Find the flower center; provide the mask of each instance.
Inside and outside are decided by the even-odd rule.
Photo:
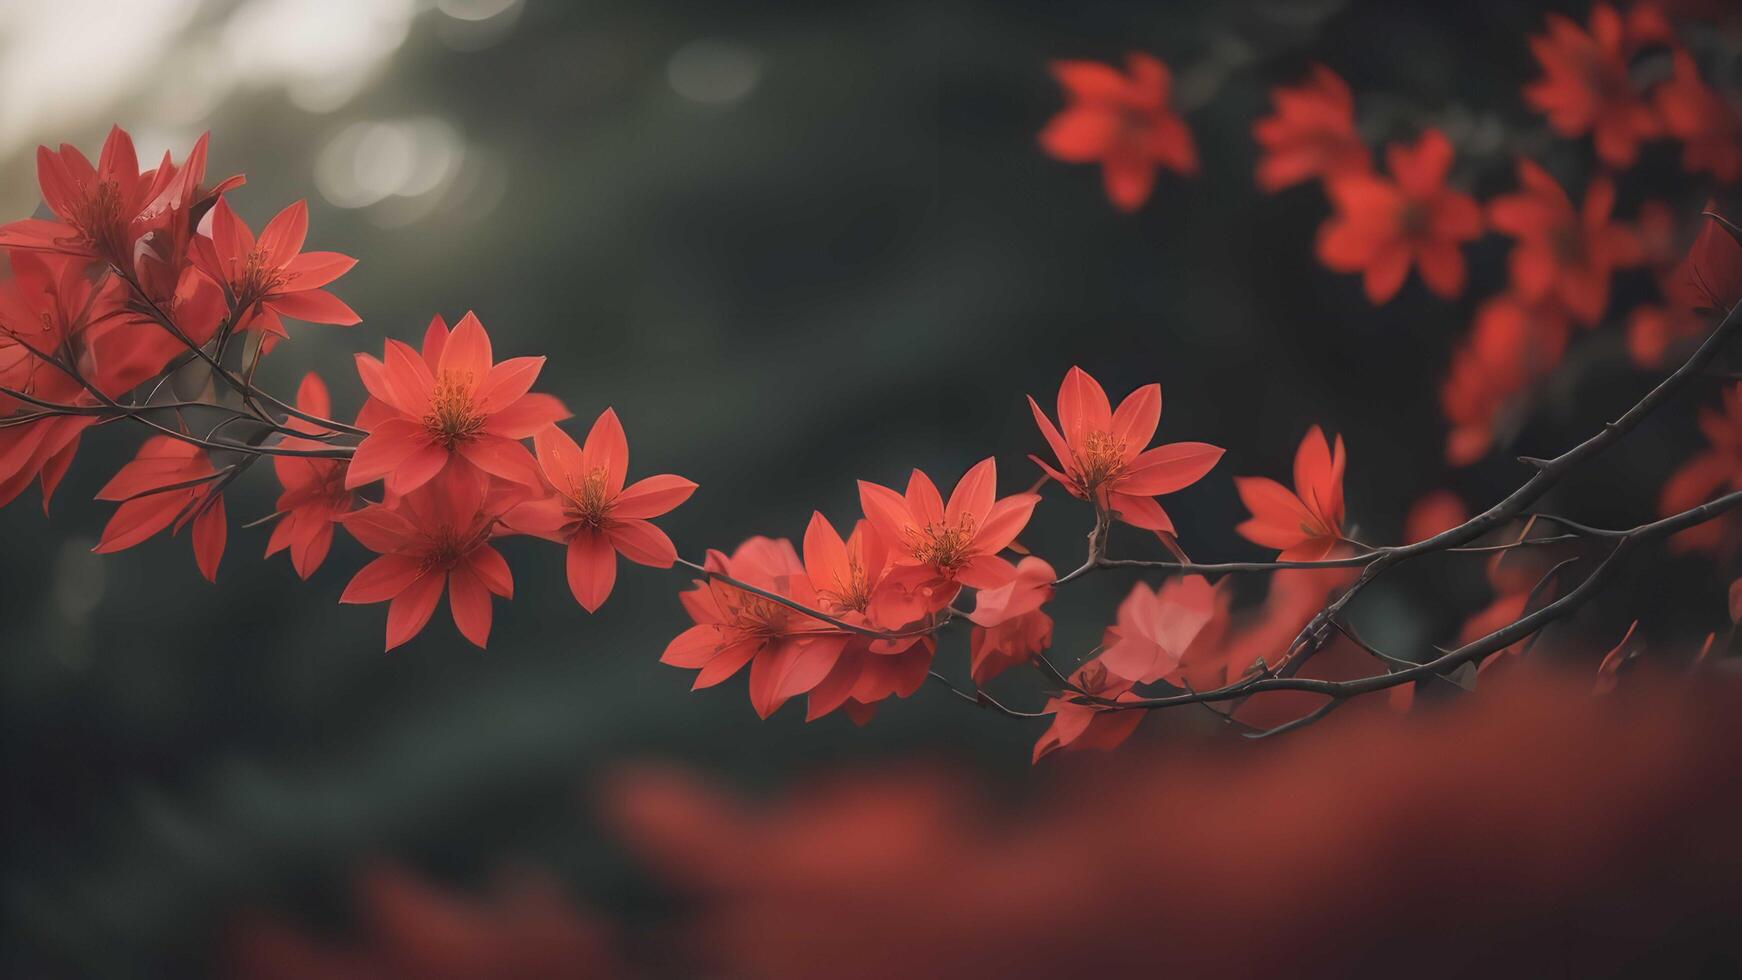
[[[1082,440],[1073,455],[1082,489],[1086,493],[1090,493],[1118,477],[1126,468],[1125,442],[1114,438],[1106,432],[1094,431],[1089,433]]]
[[[913,557],[942,571],[952,571],[966,564],[971,555],[971,547],[977,527],[972,515],[963,515],[954,525],[936,522],[909,528],[906,535],[906,542]]]
[[[250,251],[245,260],[240,281],[235,286],[238,303],[245,306],[266,295],[283,283],[285,278],[281,270],[266,266],[266,256],[258,247]]]
[[[1415,239],[1426,237],[1429,227],[1428,209],[1420,202],[1415,200],[1407,200],[1400,208],[1397,218],[1399,230],[1404,238]]]
[[[721,590],[720,599],[723,611],[736,629],[744,633],[765,637],[777,637],[787,633],[788,610],[783,606],[764,597],[735,588]]]
[[[116,182],[105,180],[97,183],[82,200],[75,205],[71,223],[93,244],[112,257],[123,254],[119,240],[122,206],[121,196]]]
[[[870,589],[868,575],[858,555],[849,555],[845,577],[837,574],[832,590],[818,590],[819,597],[839,611],[854,611],[863,612],[868,606]]]
[[[1585,266],[1588,257],[1585,238],[1580,229],[1574,224],[1569,223],[1556,228],[1549,236],[1550,247],[1557,260],[1564,266]]]
[[[472,550],[478,545],[488,530],[488,526],[482,531],[444,526],[425,534],[425,546],[421,561],[424,572],[451,570]]]
[[[472,399],[473,376],[471,372],[442,371],[431,397],[431,408],[422,421],[427,431],[449,448],[474,436],[482,428],[485,419]]]
[[[609,513],[612,501],[608,486],[608,475],[605,467],[599,466],[584,474],[571,485],[567,495],[569,516],[584,526],[600,529],[609,523]]]

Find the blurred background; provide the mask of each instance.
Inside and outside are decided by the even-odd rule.
[[[799,537],[813,507],[842,525],[856,514],[855,478],[898,485],[916,465],[945,481],[995,452],[1009,493],[1039,475],[1024,455],[1042,449],[1022,395],[1049,403],[1066,368],[1081,364],[1116,395],[1157,380],[1166,395],[1160,437],[1231,448],[1212,477],[1166,501],[1188,552],[1204,560],[1263,557],[1230,530],[1242,517],[1230,475],[1284,475],[1302,433],[1315,422],[1348,439],[1350,517],[1363,540],[1396,541],[1409,503],[1439,487],[1483,508],[1524,478],[1515,454],[1553,454],[1635,400],[1655,379],[1627,365],[1618,318],[1582,337],[1525,425],[1485,462],[1455,472],[1444,465],[1437,387],[1478,300],[1504,284],[1506,241],[1491,235],[1469,250],[1472,286],[1460,302],[1434,300],[1414,278],[1386,308],[1371,308],[1356,277],[1326,273],[1311,250],[1326,204],[1310,185],[1267,196],[1254,189],[1251,122],[1269,111],[1268,91],[1322,60],[1351,82],[1364,135],[1376,143],[1438,124],[1459,146],[1456,181],[1484,196],[1512,188],[1513,154],[1534,155],[1575,188],[1591,170],[1589,142],[1552,140],[1520,100],[1545,5],[1486,0],[1449,5],[1330,0],[1160,4],[886,0],[860,5],[606,0],[0,0],[0,216],[22,218],[38,206],[33,147],[69,141],[93,155],[111,123],[130,129],[145,160],[213,131],[211,175],[247,174],[231,203],[255,227],[299,196],[311,205],[310,245],[362,260],[334,289],[364,317],[354,329],[302,325],[264,366],[268,387],[288,396],[305,370],[323,373],[342,418],[361,402],[350,355],[419,336],[432,314],[479,313],[501,354],[548,354],[539,388],[562,396],[583,426],[612,405],[630,433],[633,475],[677,471],[702,489],[663,523],[687,558],[758,533]],[[305,585],[282,557],[260,561],[267,531],[234,528],[216,587],[200,581],[185,541],[163,538],[109,557],[89,553],[108,511],[89,499],[134,445],[114,428],[94,432],[45,520],[32,493],[0,514],[0,681],[6,857],[0,876],[0,956],[10,977],[206,976],[238,909],[269,909],[305,922],[343,922],[357,867],[384,858],[447,882],[479,882],[503,859],[549,871],[588,903],[632,922],[659,914],[659,900],[593,820],[587,787],[622,760],[660,757],[759,792],[851,764],[917,756],[1020,779],[1041,725],[1002,720],[928,687],[859,730],[838,714],[807,726],[798,707],[758,722],[738,681],[701,694],[657,656],[686,622],[679,574],[625,565],[610,603],[590,617],[568,596],[558,549],[527,539],[506,542],[517,597],[500,604],[487,653],[462,641],[443,612],[412,645],[382,655],[383,609],[335,602],[364,552],[341,534],[332,559]],[[1097,170],[1047,159],[1034,136],[1062,103],[1048,59],[1120,60],[1129,49],[1165,58],[1204,164],[1196,180],[1163,175],[1147,207],[1123,216],[1105,201]],[[1638,569],[1571,629],[1602,651],[1637,617],[1655,643],[1693,642],[1723,621],[1723,584],[1707,558],[1675,557]],[[1702,443],[1690,417],[1703,388],[1588,470],[1551,508],[1603,526],[1648,520],[1663,477]],[[1425,651],[1488,599],[1480,565],[1419,568],[1365,597],[1357,622],[1381,644]],[[1056,650],[1068,658],[1092,647],[1130,583],[1094,577],[1056,603]],[[1079,557],[1088,515],[1052,496],[1025,543],[1063,568]],[[1676,185],[1676,148],[1653,143],[1623,190],[1619,214],[1632,217],[1643,185]],[[234,524],[270,513],[277,485],[251,479],[228,493]],[[1613,312],[1651,295],[1648,274],[1619,275]],[[1162,741],[1203,719],[1153,720],[1136,738]],[[939,669],[966,676],[966,637],[951,637]],[[998,688],[1035,707],[1038,689],[1012,678]],[[1134,556],[1158,549],[1130,533],[1114,549]]]

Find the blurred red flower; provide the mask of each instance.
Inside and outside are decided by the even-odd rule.
[[[1720,409],[1701,408],[1697,423],[1708,444],[1707,448],[1684,462],[1665,482],[1660,493],[1660,512],[1667,516],[1697,506],[1720,492],[1742,490],[1742,382],[1735,382],[1723,390]],[[1671,539],[1672,546],[1684,550],[1707,550],[1729,557],[1739,543],[1736,532],[1738,516],[1731,512],[1714,521],[1682,531]]]
[[[1363,271],[1366,295],[1373,304],[1387,303],[1400,289],[1413,262],[1427,287],[1441,298],[1455,298],[1463,289],[1467,270],[1460,246],[1482,235],[1482,211],[1471,196],[1447,188],[1445,181],[1453,161],[1453,146],[1439,130],[1427,130],[1414,146],[1388,144],[1385,155],[1390,178],[1375,173],[1346,171],[1327,178],[1327,192],[1337,212],[1321,227],[1317,243],[1318,258],[1332,271],[1347,273]]]
[[[1524,88],[1525,99],[1533,108],[1545,114],[1555,132],[1569,138],[1592,132],[1598,156],[1611,167],[1626,168],[1635,163],[1639,142],[1659,136],[1661,127],[1654,111],[1629,76],[1628,61],[1644,44],[1668,41],[1670,29],[1649,3],[1636,6],[1626,19],[1607,3],[1597,3],[1591,8],[1589,32],[1561,14],[1551,13],[1546,16],[1548,32],[1530,37],[1530,45],[1543,77]]]
[[[1553,297],[1532,303],[1509,291],[1484,301],[1476,312],[1470,337],[1453,353],[1448,373],[1440,388],[1441,407],[1450,427],[1446,443],[1446,461],[1459,466],[1471,464],[1487,453],[1525,395],[1562,360],[1571,332],[1569,317]]]
[[[434,884],[406,870],[381,864],[357,877],[356,890],[360,923],[357,936],[346,944],[312,934],[258,912],[240,917],[232,928],[227,975],[242,980],[482,980],[598,980],[627,975],[614,948],[612,929],[574,906],[555,881],[540,873],[518,869],[498,874],[488,893],[474,898]]]
[[[1643,257],[1640,241],[1630,228],[1610,221],[1615,197],[1615,186],[1606,176],[1592,179],[1580,210],[1576,211],[1566,193],[1550,174],[1531,160],[1518,161],[1519,191],[1494,198],[1487,207],[1491,227],[1517,240],[1509,257],[1513,288],[1527,301],[1535,304],[1553,295],[1581,323],[1593,327],[1602,317],[1608,304],[1610,276],[1615,269],[1637,265]]]
[[[700,972],[761,977],[1026,977],[1162,975],[1201,977],[1589,976],[1702,974],[1740,959],[1742,844],[1732,817],[1742,806],[1742,693],[1733,677],[1707,670],[1696,684],[1632,680],[1607,699],[1589,697],[1590,679],[1527,676],[1408,720],[1384,713],[1338,714],[1306,739],[1263,743],[1171,744],[1165,755],[1126,754],[1047,779],[1024,806],[977,795],[960,776],[928,771],[847,774],[774,803],[750,804],[676,771],[643,769],[620,776],[605,799],[614,827],[687,902],[690,927],[678,937]]]
[[[1254,122],[1253,135],[1264,152],[1256,168],[1256,181],[1260,189],[1270,193],[1310,179],[1332,179],[1345,174],[1365,172],[1371,168],[1371,154],[1355,127],[1351,89],[1337,74],[1321,64],[1312,65],[1308,79],[1293,86],[1276,86],[1270,90],[1275,112]]]
[[[1690,173],[1709,172],[1722,184],[1732,184],[1742,178],[1742,119],[1735,108],[1703,81],[1691,54],[1678,49],[1673,56],[1673,76],[1655,88],[1655,104],[1668,132],[1683,143],[1682,165]]]
[[[1209,623],[1225,610],[1218,600],[1217,590],[1202,576],[1190,575],[1170,579],[1154,590],[1139,581],[1118,608],[1115,624],[1106,630],[1098,660],[1111,674],[1138,683],[1151,684],[1174,674],[1182,659]]]
[[[970,635],[971,677],[976,684],[982,685],[1007,669],[1029,662],[1051,645],[1053,620],[1040,608],[1053,597],[1056,574],[1048,563],[1036,556],[1026,556],[1018,562],[1015,576],[1006,585],[976,593],[976,607],[966,617],[974,624]]]
[[[1171,73],[1165,63],[1145,53],[1129,53],[1124,75],[1110,65],[1087,61],[1054,61],[1050,71],[1065,90],[1068,105],[1048,123],[1038,138],[1044,150],[1054,158],[1070,163],[1101,163],[1107,196],[1118,209],[1134,212],[1151,194],[1157,166],[1164,166],[1184,175],[1195,175],[1199,165],[1192,134],[1178,114],[1170,106]]]

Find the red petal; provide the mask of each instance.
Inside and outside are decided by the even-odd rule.
[[[393,598],[389,606],[386,629],[386,650],[391,650],[415,637],[429,621],[442,595],[446,575],[438,571],[424,573]]]
[[[583,530],[570,539],[566,566],[568,582],[578,603],[589,612],[595,612],[606,600],[613,589],[616,572],[616,551],[604,535],[592,530]]]

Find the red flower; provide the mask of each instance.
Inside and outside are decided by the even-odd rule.
[[[1337,437],[1333,451],[1320,427],[1314,425],[1307,433],[1294,456],[1294,492],[1265,477],[1235,477],[1237,492],[1253,517],[1237,527],[1237,533],[1262,547],[1281,549],[1278,561],[1313,561],[1326,558],[1341,542],[1344,513],[1343,477],[1346,461],[1343,440]]]
[[[122,284],[110,279],[92,280],[83,261],[58,255],[19,250],[9,253],[14,278],[0,284],[0,334],[8,335],[36,357],[61,357],[65,346],[77,342],[81,347],[86,328],[119,312]]]
[[[1669,292],[1672,299],[1698,312],[1725,315],[1742,299],[1742,229],[1720,215],[1708,204],[1700,231],[1672,276]]]
[[[177,531],[191,520],[193,549],[200,572],[209,581],[213,581],[226,544],[225,508],[216,473],[203,449],[164,434],[146,440],[134,460],[123,466],[98,493],[96,499],[121,502],[105,528],[93,552],[109,553],[129,548],[172,526]]]
[[[1056,574],[1050,565],[1039,557],[1027,556],[1018,563],[1015,576],[1006,585],[976,593],[976,608],[966,616],[974,625],[970,635],[971,677],[976,684],[982,685],[1009,668],[1028,662],[1051,645],[1053,620],[1040,608],[1053,597]]]
[[[1337,211],[1321,228],[1317,244],[1318,257],[1330,270],[1346,273],[1363,271],[1366,294],[1375,305],[1385,303],[1398,292],[1413,261],[1430,291],[1444,298],[1453,298],[1463,290],[1466,266],[1459,246],[1482,234],[1482,212],[1472,197],[1449,189],[1444,184],[1453,160],[1453,146],[1439,130],[1428,130],[1413,147],[1390,143],[1385,150],[1390,179],[1372,173],[1348,172],[1327,179],[1327,191]]]
[[[912,471],[905,497],[888,488],[865,481],[858,482],[863,511],[883,540],[890,542],[890,563],[927,570],[935,579],[979,589],[999,587],[1015,576],[1014,566],[997,554],[1011,544],[1028,522],[1039,495],[1025,492],[997,499],[995,459],[987,458],[970,469],[957,484],[946,506],[936,486],[921,470]]]
[[[1660,19],[1647,9],[1629,25],[1608,3],[1593,5],[1588,33],[1564,15],[1547,14],[1548,34],[1531,36],[1529,45],[1544,75],[1523,90],[1528,104],[1546,115],[1551,126],[1559,135],[1570,138],[1593,132],[1598,156],[1609,166],[1625,168],[1634,164],[1639,142],[1659,135],[1659,122],[1641,93],[1636,90],[1628,73],[1628,60],[1643,42],[1662,40]]]
[[[1204,577],[1193,575],[1170,580],[1154,591],[1138,582],[1118,608],[1116,624],[1106,630],[1099,662],[1111,673],[1134,683],[1154,683],[1174,673],[1197,638],[1222,609],[1216,590]]]
[[[286,336],[279,315],[316,323],[351,325],[361,320],[353,310],[322,287],[349,271],[357,260],[335,252],[302,252],[308,224],[306,202],[299,200],[269,220],[257,241],[250,230],[221,197],[210,212],[211,237],[195,237],[191,255],[196,266],[215,282],[226,288],[240,313],[239,329],[260,329],[272,338]]]
[[[750,663],[749,693],[753,708],[764,719],[791,697],[813,690],[830,673],[839,657],[847,637],[822,622],[774,601],[709,577],[680,598],[695,624],[669,643],[660,662],[698,672],[691,689],[716,686]],[[818,600],[805,568],[789,541],[755,537],[744,542],[730,557],[711,550],[704,563],[706,568],[815,609]]]
[[[1051,477],[1080,499],[1091,500],[1132,526],[1160,532],[1174,533],[1172,521],[1153,497],[1182,489],[1200,480],[1224,454],[1221,448],[1194,442],[1173,443],[1145,449],[1155,432],[1163,403],[1159,385],[1152,383],[1128,395],[1114,412],[1102,387],[1083,370],[1074,366],[1066,375],[1056,400],[1060,427],[1055,427],[1032,397],[1028,400],[1037,423],[1061,467],[1057,470],[1035,456],[1030,457]]]
[[[527,394],[544,363],[544,357],[519,357],[495,363],[488,335],[475,315],[468,312],[449,336],[442,331],[439,319],[431,324],[423,357],[404,343],[388,339],[383,362],[359,353],[356,359],[359,375],[375,403],[369,435],[360,443],[349,467],[346,484],[351,489],[385,477],[388,492],[406,494],[439,473],[452,457],[459,456],[488,473],[531,488],[542,484],[534,457],[519,441],[570,415],[555,399]],[[434,366],[427,359],[432,346],[440,347]]]
[[[1609,223],[1615,196],[1614,184],[1604,176],[1592,179],[1580,211],[1576,212],[1566,193],[1550,174],[1530,160],[1518,161],[1520,191],[1494,198],[1488,205],[1488,218],[1495,229],[1518,240],[1509,256],[1513,286],[1527,302],[1536,303],[1552,295],[1584,325],[1596,325],[1608,305],[1609,279],[1614,269],[1635,265],[1642,259],[1638,237],[1625,226]]]
[[[814,512],[804,538],[804,567],[819,608],[847,621],[888,632],[900,632],[919,625],[930,611],[932,596],[902,575],[892,575],[887,544],[869,520],[859,520],[845,541],[823,514]],[[884,639],[857,635],[847,636],[830,670],[807,692],[807,722],[843,707],[860,724],[868,720],[877,702],[891,696],[908,697],[923,683],[935,650],[935,642],[929,634],[915,632],[907,636]]]
[[[1127,55],[1127,75],[1106,64],[1086,61],[1054,61],[1049,68],[1067,94],[1068,105],[1046,125],[1039,137],[1043,149],[1054,158],[1071,163],[1101,162],[1106,193],[1116,208],[1134,212],[1150,195],[1157,166],[1165,166],[1184,175],[1195,175],[1199,166],[1192,135],[1178,114],[1169,107],[1170,71],[1164,63],[1148,54],[1134,53]]]
[[[1742,178],[1742,121],[1734,107],[1702,80],[1691,55],[1683,49],[1673,54],[1673,76],[1655,89],[1656,106],[1670,135],[1683,142],[1682,165],[1689,173],[1710,172],[1720,183],[1731,184]]]
[[[1736,382],[1722,392],[1722,410],[1700,409],[1698,425],[1708,442],[1708,448],[1689,459],[1668,478],[1660,493],[1660,511],[1665,516],[1693,508],[1721,492],[1742,490],[1742,382]],[[1679,550],[1710,550],[1723,553],[1733,538],[1727,525],[1736,519],[1733,514],[1677,534],[1672,540]]]
[[[1253,123],[1254,137],[1265,152],[1255,171],[1259,188],[1269,193],[1314,178],[1333,178],[1344,174],[1365,172],[1371,168],[1371,155],[1356,129],[1350,88],[1337,74],[1321,64],[1313,64],[1309,79],[1294,86],[1275,86],[1270,91],[1275,113]]]
[[[96,167],[75,147],[63,143],[58,152],[41,145],[37,149],[38,178],[44,199],[59,220],[25,219],[0,226],[0,246],[49,251],[85,257],[101,257],[125,268],[131,268],[135,225],[158,190],[175,172],[168,164],[158,170],[141,172],[130,136],[116,125],[107,136]]]
[[[1036,762],[1055,751],[1112,750],[1129,738],[1141,721],[1144,712],[1136,709],[1114,710],[1088,703],[1077,703],[1069,696],[1048,699],[1044,711],[1053,715],[1053,721],[1035,745],[1031,761]],[[1071,674],[1070,681],[1080,690],[1100,698],[1121,702],[1139,700],[1131,690],[1132,682],[1114,675],[1098,660],[1090,660]]]
[[[390,601],[386,629],[386,650],[391,650],[416,636],[428,622],[446,590],[455,627],[473,644],[485,648],[492,621],[491,593],[511,600],[513,592],[512,576],[506,561],[489,543],[502,514],[518,500],[512,495],[489,492],[484,474],[467,467],[453,467],[389,504],[373,504],[343,516],[344,527],[364,546],[381,555],[356,573],[340,598],[340,603],[363,604]]]
[[[607,408],[594,423],[583,447],[554,425],[543,428],[534,437],[538,465],[556,495],[519,506],[507,519],[512,526],[567,543],[567,578],[574,597],[589,613],[597,610],[611,594],[615,580],[618,553],[643,566],[670,568],[678,556],[668,536],[648,520],[671,511],[693,493],[697,484],[669,473],[652,476],[625,487],[628,453],[625,433],[614,411]]]
[[[288,549],[295,572],[305,580],[323,563],[332,542],[334,524],[352,509],[354,494],[345,487],[346,462],[336,459],[275,455],[271,462],[283,489],[275,508],[282,516],[274,527],[265,553],[267,557]],[[311,372],[303,378],[296,395],[296,408],[308,414],[324,418],[330,416],[330,396],[319,376]],[[313,438],[286,437],[280,444],[285,447],[307,449],[322,447],[328,444]],[[324,434],[325,430],[293,418],[287,421],[287,427],[307,432],[312,436]]]
[[[1446,445],[1446,461],[1461,466],[1474,462],[1488,452],[1500,427],[1521,396],[1560,362],[1569,340],[1570,326],[1568,315],[1553,298],[1533,304],[1510,292],[1485,300],[1476,313],[1470,338],[1454,352],[1448,374],[1440,389],[1441,408],[1451,426]]]

